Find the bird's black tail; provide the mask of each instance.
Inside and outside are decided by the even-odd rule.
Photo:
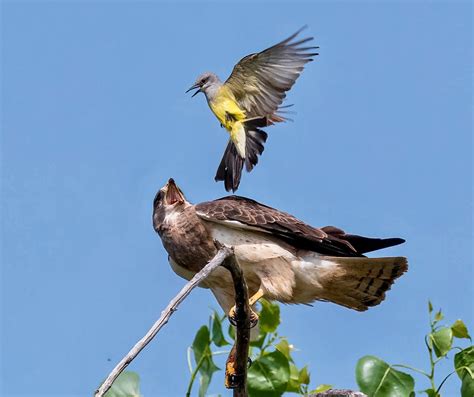
[[[357,235],[347,234],[342,230],[333,226],[326,226],[320,229],[331,236],[348,243],[356,250],[358,254],[363,254],[374,251],[394,246],[401,244],[405,242],[405,240],[400,238],[371,238]]]
[[[243,123],[245,131],[245,159],[240,156],[235,145],[230,138],[214,179],[217,181],[224,181],[226,191],[230,191],[235,192],[238,188],[240,183],[243,166],[245,165],[247,172],[250,172],[258,162],[258,156],[262,154],[264,150],[264,144],[267,138],[267,133],[259,128],[267,125],[267,117],[257,118],[247,120]]]

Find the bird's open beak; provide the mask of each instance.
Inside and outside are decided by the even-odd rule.
[[[181,204],[185,202],[185,200],[184,196],[179,188],[174,181],[174,179],[170,178],[166,186],[166,200],[168,205],[171,205],[177,203]]]
[[[197,91],[193,93],[192,97],[193,97],[199,93],[202,92],[201,88],[199,84],[200,83],[197,83],[195,84],[189,88],[186,92],[187,93],[192,90],[195,89],[197,89]]]

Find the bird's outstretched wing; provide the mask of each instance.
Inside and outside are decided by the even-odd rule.
[[[320,47],[303,46],[314,38],[310,37],[294,41],[303,28],[283,41],[261,52],[249,55],[241,59],[235,66],[225,85],[231,90],[239,104],[246,110],[247,118],[260,117],[267,117],[269,123],[284,121],[285,117],[276,114],[286,95],[286,91],[290,90],[307,62],[312,61],[312,57],[319,54],[313,51]]]
[[[205,220],[224,224],[230,227],[245,229],[268,233],[288,243],[297,248],[311,250],[325,255],[349,257],[363,256],[351,244],[343,238],[339,238],[335,233],[327,233],[322,229],[315,228],[286,213],[264,205],[250,199],[238,196],[229,196],[217,200],[200,203],[195,206],[197,215]],[[332,228],[338,232],[343,233],[340,229]]]

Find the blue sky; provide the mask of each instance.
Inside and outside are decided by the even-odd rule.
[[[297,111],[294,122],[268,128],[269,138],[262,160],[252,173],[244,175],[239,193],[291,213],[316,226],[332,224],[354,233],[380,237],[403,236],[408,242],[379,254],[408,256],[411,270],[396,283],[383,304],[362,314],[323,302],[311,307],[283,307],[281,332],[301,350],[295,354],[298,364],[309,364],[314,385],[327,383],[342,387],[355,387],[354,368],[359,357],[374,353],[390,362],[428,367],[422,338],[427,329],[426,303],[429,298],[444,310],[449,322],[462,317],[473,332],[472,209],[472,11],[469,2],[290,2],[266,3],[56,2],[2,2],[2,137],[1,381],[3,396],[88,396],[118,360],[144,333],[185,282],[172,273],[159,239],[151,227],[151,206],[155,192],[173,176],[193,203],[226,195],[222,185],[212,180],[228,138],[200,96],[192,99],[184,92],[201,72],[212,70],[225,79],[236,61],[248,53],[261,50],[308,24],[307,34],[315,35],[321,55],[309,65],[287,98]],[[195,290],[159,336],[129,368],[141,374],[144,396],[182,396],[189,378],[185,354],[195,332],[217,304],[208,290]],[[459,380],[452,378],[446,385],[445,396],[458,396]],[[218,374],[210,392],[222,391],[222,374]]]

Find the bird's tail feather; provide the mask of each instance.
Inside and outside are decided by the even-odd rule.
[[[321,229],[328,234],[341,240],[345,241],[351,245],[359,254],[363,254],[369,252],[386,248],[401,244],[405,242],[405,240],[400,238],[371,238],[357,235],[347,234],[342,230],[333,226],[326,226]]]
[[[370,307],[375,306],[382,302],[385,298],[385,294],[391,287],[395,280],[407,271],[408,267],[406,258],[402,257],[370,258],[360,257],[343,258],[339,257],[326,257],[327,260],[334,265],[328,268],[326,272],[319,272],[318,280],[322,288],[321,298],[358,311],[365,311]]]
[[[217,171],[215,178],[216,181],[224,181],[226,191],[231,191],[235,192],[238,188],[240,183],[243,166],[245,165],[247,172],[250,172],[258,162],[258,156],[262,154],[264,150],[264,144],[267,138],[267,134],[259,128],[267,125],[267,120],[264,116],[263,118],[248,119],[242,123],[245,131],[245,159],[240,155],[234,142],[230,139],[227,146]]]

